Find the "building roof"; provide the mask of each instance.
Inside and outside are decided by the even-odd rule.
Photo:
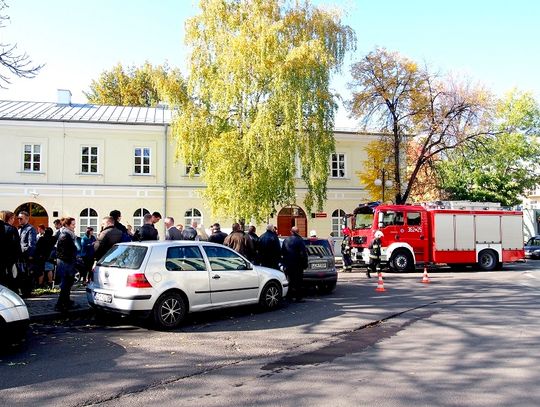
[[[0,101],[0,120],[48,121],[92,123],[129,124],[162,125],[171,123],[172,111],[165,107],[144,107],[122,106],[110,106],[87,104],[63,104],[51,102],[2,101]]]

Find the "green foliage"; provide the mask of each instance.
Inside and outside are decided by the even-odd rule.
[[[476,145],[469,148],[453,152],[446,161],[442,162],[436,167],[440,182],[440,187],[450,199],[486,202],[499,202],[505,206],[513,206],[519,204],[526,190],[535,187],[538,183],[539,172],[540,148],[538,141],[540,117],[538,106],[531,95],[514,91],[499,103],[497,110],[500,130],[495,136],[487,137],[477,140]]]
[[[185,82],[179,70],[170,68],[166,65],[153,67],[150,63],[146,62],[143,66],[139,67],[134,66],[125,68],[119,63],[110,70],[102,72],[99,79],[92,81],[89,92],[84,92],[89,102],[94,104],[125,106],[143,106],[150,107],[155,106],[162,101],[167,101],[171,103],[180,104],[186,100],[186,87]]]
[[[191,98],[180,110],[180,114],[173,126],[173,132],[179,141],[178,156],[187,163],[199,163],[207,186],[204,195],[214,216],[264,220],[280,205],[295,203],[295,160],[299,158],[303,180],[308,188],[304,203],[309,213],[313,205],[320,209],[326,196],[329,156],[334,150],[333,127],[336,108],[335,97],[329,87],[331,73],[340,68],[346,51],[354,44],[354,34],[350,28],[342,25],[338,13],[313,7],[308,1],[291,3],[275,0],[200,0],[201,13],[187,22],[186,42],[191,48],[188,91]]]

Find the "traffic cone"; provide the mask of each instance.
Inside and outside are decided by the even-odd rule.
[[[430,279],[429,281],[427,266],[424,266],[423,280],[422,278],[421,283],[428,284],[430,283]]]
[[[383,277],[382,276],[382,272],[379,271],[378,276],[378,285],[375,291],[380,292],[384,292],[386,291],[384,287]]]

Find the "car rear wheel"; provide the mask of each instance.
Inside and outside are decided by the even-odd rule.
[[[156,326],[162,329],[168,330],[178,327],[183,320],[186,314],[187,308],[184,300],[180,294],[175,292],[170,292],[168,293],[164,293],[156,302],[152,311],[153,319]]]
[[[478,261],[478,265],[481,270],[484,271],[491,271],[495,269],[497,267],[498,261],[496,253],[492,250],[483,250],[483,251],[479,253]]]
[[[262,290],[260,298],[259,303],[262,308],[266,310],[270,310],[276,308],[280,305],[282,298],[282,292],[280,288],[277,283],[273,282],[269,282]]]

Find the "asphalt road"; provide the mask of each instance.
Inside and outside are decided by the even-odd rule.
[[[253,306],[192,315],[183,327],[173,332],[156,332],[133,320],[118,318],[100,322],[92,320],[61,321],[48,325],[33,325],[29,339],[22,349],[12,350],[0,356],[0,406],[83,406],[87,405],[134,406],[144,405],[257,406],[372,406],[538,406],[540,399],[539,366],[540,358],[540,260],[514,265],[501,272],[431,272],[431,284],[420,284],[422,274],[385,274],[385,293],[375,292],[376,279],[369,280],[361,273],[341,274],[336,292],[327,296],[310,295],[305,303],[289,304],[274,312],[260,313]]]

